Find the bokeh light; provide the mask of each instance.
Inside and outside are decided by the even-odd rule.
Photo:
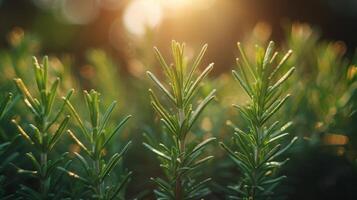
[[[182,7],[189,6],[189,5],[194,3],[194,1],[186,0],[161,0],[162,4],[169,7],[174,8],[178,8]]]
[[[196,1],[188,0],[160,0],[162,6],[169,10],[170,11],[165,14],[172,14],[172,11],[184,13],[185,10],[190,9],[205,9],[209,8],[214,4],[216,0],[194,0]]]
[[[124,17],[123,18],[125,27],[126,27],[129,32],[135,35],[143,35],[145,32],[147,28],[153,28],[157,26],[161,22],[162,18],[162,8],[159,2],[155,0],[134,0],[129,4],[124,13]]]
[[[95,0],[74,0],[76,1],[70,0],[63,0],[62,3],[61,9],[62,13],[65,18],[66,19],[74,24],[86,24],[96,18],[99,12],[98,2]]]

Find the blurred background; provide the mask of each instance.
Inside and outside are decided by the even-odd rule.
[[[308,23],[318,30],[323,39],[341,40],[346,44],[349,52],[353,52],[357,43],[357,39],[354,34],[357,30],[356,24],[357,18],[357,2],[353,0],[303,0],[295,1],[273,0],[153,0],[32,0],[28,1],[14,0],[0,0],[1,46],[7,47],[7,35],[13,28],[18,27],[38,37],[44,45],[42,47],[43,52],[50,53],[66,53],[70,52],[77,58],[76,62],[82,65],[84,55],[88,48],[101,48],[106,50],[117,62],[122,63],[121,67],[129,71],[132,66],[139,63],[134,61],[136,54],[143,54],[140,60],[141,64],[152,55],[151,47],[155,45],[161,47],[167,47],[169,42],[173,39],[188,43],[190,48],[196,49],[204,43],[208,43],[210,47],[206,59],[215,61],[219,67],[214,73],[220,73],[231,65],[235,50],[235,43],[250,34],[253,29],[258,29],[253,33],[262,40],[268,38],[279,41],[283,41],[286,34],[286,30],[292,22],[299,22]]]
[[[188,59],[195,57],[201,46],[208,42],[208,49],[200,69],[211,62],[215,62],[215,68],[201,92],[205,94],[213,87],[219,89],[217,99],[203,114],[195,130],[195,139],[215,135],[220,141],[229,140],[233,132],[229,124],[244,126],[235,110],[231,108],[232,103],[244,104],[246,98],[230,75],[237,54],[236,42],[241,41],[253,59],[254,44],[266,45],[269,40],[277,41],[281,55],[289,49],[295,51],[289,63],[296,66],[297,71],[288,84],[293,97],[281,111],[279,118],[295,121],[290,133],[301,137],[298,143],[289,153],[292,161],[281,171],[289,177],[279,189],[277,199],[357,199],[357,161],[357,127],[356,123],[357,83],[357,58],[355,52],[357,44],[357,0],[298,0],[294,1],[274,0],[26,0],[0,0],[0,95],[15,90],[11,80],[18,75],[30,84],[34,80],[27,70],[31,69],[31,56],[49,55],[53,75],[63,78],[63,90],[74,87],[77,91],[77,106],[81,106],[80,90],[93,88],[102,93],[104,106],[115,100],[119,100],[120,105],[116,112],[116,118],[131,114],[135,117],[116,141],[122,144],[131,139],[134,143],[124,164],[125,168],[134,171],[134,176],[127,189],[126,199],[153,199],[151,190],[154,186],[148,178],[162,175],[158,162],[153,155],[142,147],[143,132],[161,138],[159,122],[149,104],[147,90],[150,85],[144,73],[148,69],[160,74],[160,69],[152,51],[152,46],[157,46],[166,58],[171,61],[170,41],[175,40],[187,43],[186,54]],[[207,199],[221,199],[225,191],[224,186],[237,183],[240,175],[223,151],[216,145],[209,150],[217,158],[204,171],[206,176],[213,176],[212,193]],[[12,137],[13,129],[4,118],[1,123],[2,141]],[[71,151],[74,147],[68,138],[64,140],[59,151]],[[22,114],[26,118],[20,105],[7,118]],[[21,176],[8,184],[8,191],[13,191]],[[6,169],[7,174],[14,173],[12,169]],[[20,152],[27,152],[22,148],[16,148]],[[119,147],[113,144],[113,150]]]

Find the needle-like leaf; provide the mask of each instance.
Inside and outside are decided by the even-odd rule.
[[[237,66],[239,67],[240,73],[233,70],[233,76],[251,99],[246,107],[234,105],[239,111],[248,126],[246,132],[237,127],[235,129],[234,146],[239,151],[234,151],[226,145],[220,142],[222,148],[226,150],[229,155],[238,166],[243,173],[243,177],[240,184],[235,188],[241,188],[231,195],[230,198],[243,199],[255,199],[264,196],[269,197],[272,193],[272,189],[281,181],[283,176],[276,178],[271,173],[277,171],[278,165],[274,165],[274,159],[290,148],[297,138],[293,138],[289,144],[284,147],[281,147],[280,141],[290,135],[277,127],[279,122],[274,122],[270,125],[267,125],[272,116],[281,108],[290,95],[281,98],[282,92],[278,89],[294,72],[295,68],[290,68],[279,80],[275,81],[275,77],[278,71],[283,65],[291,54],[291,50],[286,54],[278,64],[274,67],[278,53],[274,51],[274,43],[270,42],[265,51],[259,47],[256,48],[256,56],[255,61],[249,61],[240,43],[238,43],[238,48],[240,52],[243,62],[237,59]],[[251,73],[249,78],[245,73],[243,67],[248,69]],[[253,68],[249,63],[257,63]]]
[[[202,182],[203,185],[197,188],[193,188],[196,182],[197,168],[214,157],[208,156],[201,158],[203,149],[216,138],[210,138],[192,148],[188,148],[187,139],[187,135],[205,108],[215,97],[215,89],[212,90],[195,108],[196,104],[193,100],[203,79],[208,76],[209,72],[213,69],[213,63],[206,67],[201,74],[196,77],[195,74],[200,63],[207,48],[205,44],[190,68],[186,65],[188,63],[184,57],[184,45],[172,40],[171,48],[173,57],[173,64],[167,65],[159,51],[155,47],[155,52],[162,67],[168,79],[167,83],[161,82],[152,72],[147,72],[149,77],[158,87],[164,95],[160,100],[156,94],[150,89],[149,90],[152,108],[157,112],[166,131],[172,139],[172,147],[168,148],[170,144],[164,145],[160,140],[158,146],[145,143],[143,145],[157,155],[160,159],[160,165],[165,172],[167,181],[160,179],[151,179],[158,185],[158,189],[153,190],[158,199],[197,199],[201,198],[209,193],[206,182]],[[167,89],[164,85],[168,85],[172,88]],[[166,100],[172,103],[166,104]]]

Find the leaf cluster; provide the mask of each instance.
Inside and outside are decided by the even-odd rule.
[[[5,195],[5,192],[6,178],[3,174],[5,167],[18,157],[19,153],[15,152],[12,152],[10,146],[14,145],[17,138],[18,137],[14,137],[12,140],[0,143],[0,156],[2,159],[0,162],[0,186],[1,184],[0,191],[0,195],[2,200],[9,199],[13,198],[14,195]],[[13,93],[8,93],[1,102],[0,105],[0,119],[1,121],[11,108],[13,103]]]
[[[107,178],[113,173],[115,168],[120,162],[130,146],[131,142],[128,142],[119,153],[115,153],[107,160],[105,156],[106,149],[114,137],[119,133],[121,129],[131,116],[126,117],[113,129],[111,129],[107,126],[117,102],[115,101],[110,104],[102,116],[100,112],[100,94],[94,90],[89,91],[91,92],[84,91],[85,102],[89,113],[90,121],[90,127],[86,127],[85,123],[69,100],[65,99],[65,102],[71,114],[77,122],[81,133],[84,139],[82,140],[72,131],[68,129],[68,134],[73,140],[83,151],[84,155],[74,151],[75,156],[82,166],[84,170],[84,174],[79,174],[61,167],[60,169],[68,173],[67,174],[83,183],[92,193],[91,197],[94,199],[106,199],[104,200],[116,199],[129,180],[131,172],[124,174],[121,181],[108,184]]]
[[[70,116],[66,116],[61,120],[65,104],[64,100],[56,113],[52,112],[55,103],[55,99],[58,92],[60,79],[58,78],[49,85],[48,74],[48,57],[44,57],[42,64],[39,64],[36,58],[33,58],[33,66],[37,89],[38,98],[35,97],[29,90],[21,78],[15,78],[14,80],[18,90],[22,96],[24,103],[31,113],[34,118],[34,122],[27,124],[30,130],[27,130],[15,120],[11,120],[16,126],[20,134],[34,150],[25,154],[32,163],[34,170],[20,169],[22,168],[17,167],[17,171],[20,173],[27,174],[40,180],[41,187],[41,191],[36,191],[24,185],[21,186],[22,190],[19,192],[24,196],[31,199],[36,199],[59,198],[59,189],[57,189],[56,194],[51,192],[56,185],[55,173],[56,169],[65,159],[66,152],[55,159],[48,158],[49,154],[53,151],[55,146],[61,137],[68,124]],[[66,99],[70,98],[72,94],[71,90],[65,98]]]
[[[278,53],[274,51],[274,43],[270,42],[266,50],[257,46],[255,63],[251,64],[247,57],[245,52],[239,42],[238,47],[241,56],[241,60],[237,59],[238,71],[232,71],[234,77],[248,96],[250,100],[247,106],[234,105],[248,125],[247,130],[243,130],[237,127],[234,130],[234,135],[233,139],[235,151],[222,143],[220,144],[226,151],[242,172],[244,177],[238,186],[230,187],[235,193],[230,198],[237,199],[264,199],[272,194],[273,190],[286,176],[275,177],[275,173],[278,168],[285,164],[288,159],[281,161],[277,161],[284,152],[290,148],[297,138],[293,138],[287,145],[283,146],[283,139],[290,134],[285,131],[292,123],[281,123],[277,121],[270,123],[269,121],[272,117],[286,101],[290,95],[281,96],[284,89],[282,86],[295,70],[293,66],[286,72],[282,73],[282,67],[293,51],[286,53],[280,61],[277,61]]]
[[[204,45],[197,57],[190,67],[184,57],[184,44],[173,41],[171,46],[173,57],[173,64],[168,65],[157,48],[154,48],[156,56],[167,79],[166,83],[161,82],[154,74],[148,71],[147,74],[159,91],[163,94],[163,98],[159,98],[153,90],[149,89],[150,98],[152,107],[158,114],[163,125],[174,145],[170,147],[166,144],[160,143],[156,145],[144,143],[145,146],[157,155],[161,163],[161,166],[164,170],[168,180],[164,180],[160,178],[153,179],[159,187],[155,192],[159,199],[197,199],[207,195],[209,191],[206,185],[210,178],[197,182],[194,177],[198,174],[198,168],[213,158],[213,156],[201,157],[203,149],[216,138],[209,138],[198,144],[187,144],[187,135],[191,130],[193,126],[204,109],[214,98],[215,90],[213,90],[193,109],[194,98],[202,81],[213,68],[213,63],[207,66],[199,76],[195,76],[197,68],[202,59],[208,45]],[[161,101],[164,97],[165,102]]]

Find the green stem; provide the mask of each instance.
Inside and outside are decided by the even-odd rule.
[[[48,141],[46,130],[45,132],[46,127],[46,123],[47,119],[46,115],[43,115],[41,121],[40,127],[40,131],[42,134],[43,149],[41,153],[40,154],[40,163],[42,168],[41,172],[40,183],[40,191],[43,198],[43,199],[47,199],[48,197],[48,190],[49,190],[47,182],[49,181],[47,174],[46,176],[47,171],[48,159],[48,147],[45,145],[48,144],[47,139]]]
[[[178,171],[180,167],[180,163],[178,163],[178,165],[176,168],[176,172],[175,172],[177,176],[176,180],[176,184],[175,189],[176,200],[182,200],[183,198],[182,178],[182,174]],[[185,139],[186,133],[181,133],[184,135],[180,135],[180,137],[178,140],[178,147],[180,158],[178,158],[182,161],[184,160],[185,148]],[[180,127],[185,119],[185,114],[183,109],[181,107],[178,111],[178,113],[180,125]]]
[[[43,197],[43,199],[47,199],[48,188],[47,188],[46,184],[48,180],[48,177],[44,174],[47,173],[42,171],[41,177],[40,180],[40,190],[41,194]],[[47,168],[48,155],[47,152],[42,152],[40,155],[41,163],[41,167],[46,170]]]
[[[101,171],[100,166],[100,159],[101,158],[97,157],[93,160],[93,167],[95,171],[94,178],[93,176],[94,182],[95,194],[97,199],[103,199],[103,182],[99,179]]]
[[[183,198],[182,178],[182,174],[178,171],[180,167],[180,163],[178,163],[178,166],[176,168],[176,172],[175,172],[177,176],[176,180],[175,191],[175,199],[178,200],[182,200]],[[184,138],[181,140],[179,140],[179,144],[178,148],[179,148],[180,159],[181,161],[184,160],[185,144],[185,140]]]

